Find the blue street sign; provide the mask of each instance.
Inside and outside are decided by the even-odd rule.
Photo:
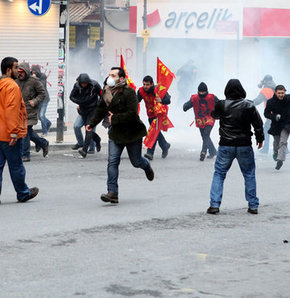
[[[41,16],[47,13],[49,9],[51,4],[51,0],[27,0],[27,4],[29,9],[32,14],[39,16]]]

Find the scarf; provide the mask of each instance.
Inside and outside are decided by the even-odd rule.
[[[107,84],[104,88],[103,98],[107,106],[109,106],[114,96],[118,93],[120,89],[126,85],[127,85],[127,82],[125,78],[123,81],[118,82],[115,86],[111,87],[110,88]]]

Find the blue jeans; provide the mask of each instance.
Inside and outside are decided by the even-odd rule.
[[[143,169],[145,171],[151,167],[147,159],[143,158],[141,154],[142,152],[142,139],[136,141],[132,143],[126,144],[121,144],[117,145],[113,140],[109,139],[108,166],[107,171],[108,175],[107,184],[107,190],[116,194],[118,194],[118,184],[119,166],[122,152],[126,146],[129,157],[131,163],[134,167]]]
[[[85,124],[85,122],[82,117],[81,115],[78,115],[74,123],[74,132],[77,140],[77,144],[81,146],[85,145],[84,144],[84,140],[83,135],[81,129]],[[89,148],[90,151],[93,151],[95,147],[95,142],[92,140],[91,140]],[[94,126],[93,131],[94,133],[96,129],[96,128]]]
[[[162,151],[167,150],[168,146],[168,142],[165,139],[161,131],[160,131],[157,138],[155,143],[154,144],[151,149],[149,148],[147,149],[147,153],[152,154],[150,155],[154,155],[155,148],[157,143],[157,141],[159,145],[162,150]],[[150,125],[151,125],[152,121],[156,118],[149,118],[148,120]]]
[[[9,169],[11,179],[15,190],[17,194],[17,200],[20,201],[24,200],[30,195],[30,191],[28,187],[25,182],[25,176],[26,172],[23,164],[22,159],[23,139],[19,139],[14,146],[9,146],[9,143],[7,142],[0,141],[0,193],[1,195],[2,183],[2,177],[3,171],[6,161],[7,161]]]
[[[39,135],[33,131],[33,126],[29,125],[28,127],[27,125],[27,134],[25,138],[24,139],[23,153],[23,157],[27,157],[30,158],[30,140],[34,142],[35,144],[43,149],[46,145],[47,147],[48,142],[46,139],[39,137]]]
[[[255,166],[254,153],[251,146],[238,147],[226,146],[219,146],[218,151],[217,157],[215,163],[215,170],[211,187],[210,196],[210,206],[219,208],[222,200],[223,188],[224,181],[227,173],[231,166],[234,159],[236,158],[238,162],[239,166],[244,177],[245,187],[245,196],[248,203],[249,208],[253,209],[257,209],[259,205],[259,200],[256,195],[256,189]]]
[[[41,122],[42,129],[42,133],[46,135],[48,132],[49,127],[50,129],[51,124],[52,124],[50,120],[45,117],[48,104],[48,102],[43,102],[40,104],[39,115],[39,119]]]

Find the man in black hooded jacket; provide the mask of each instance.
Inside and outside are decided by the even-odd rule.
[[[77,79],[77,81],[74,85],[73,89],[70,95],[70,100],[77,104],[78,104],[78,113],[82,118],[84,125],[89,125],[90,121],[94,114],[95,110],[97,107],[102,88],[96,81],[90,79],[87,73],[81,73]],[[91,143],[92,139],[96,142],[97,151],[100,151],[101,147],[100,146],[101,138],[97,134],[92,131],[86,131],[85,140],[83,144],[83,148],[78,151],[80,155],[84,158],[86,157],[90,143]]]
[[[253,134],[251,130],[251,125],[254,128],[258,149],[262,148],[264,138],[263,127],[263,123],[257,110],[252,102],[245,99],[246,93],[238,79],[231,79],[227,84],[224,92],[226,99],[217,102],[211,114],[213,118],[220,120],[220,130],[219,128],[220,139],[217,157],[215,163],[215,170],[211,187],[210,196],[210,206],[206,211],[210,214],[217,214],[222,200],[223,186],[226,175],[231,166],[232,162],[236,158],[238,162],[245,181],[245,196],[248,203],[248,212],[254,215],[258,213],[259,200],[256,195],[256,189],[255,166],[254,153],[252,147],[251,137]]]

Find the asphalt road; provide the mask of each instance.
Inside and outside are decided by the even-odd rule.
[[[209,203],[209,192],[213,171],[214,160],[198,161],[198,149],[190,145],[179,145],[173,142],[168,159],[160,159],[161,153],[158,148],[152,165],[157,176],[153,182],[147,181],[143,171],[132,167],[125,153],[120,168],[120,204],[115,206],[101,202],[98,196],[106,190],[106,145],[99,153],[80,160],[72,151],[51,153],[48,159],[43,159],[39,154],[33,153],[31,162],[26,164],[28,186],[40,187],[39,196],[34,200],[24,204],[17,203],[7,169],[5,169],[0,209],[0,297],[139,297],[290,297],[290,237],[290,223],[289,166],[286,162],[280,171],[273,170],[275,165],[270,156],[256,155],[258,192],[261,203],[258,215],[248,214],[244,193],[243,178],[235,161],[226,180],[222,207],[220,215],[209,215],[205,213]]]

